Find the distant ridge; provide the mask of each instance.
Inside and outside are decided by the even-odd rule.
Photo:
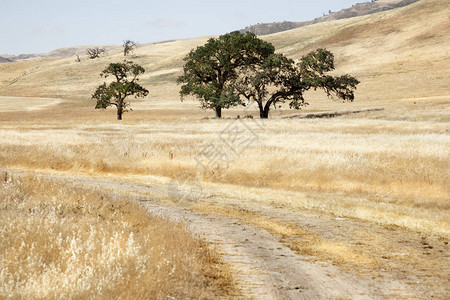
[[[371,14],[409,5],[420,0],[374,0],[371,2],[359,3],[354,5],[350,8],[344,9],[338,12],[333,12],[330,14],[310,21],[302,22],[279,22],[259,24],[247,27],[240,32],[252,32],[258,35],[266,35],[289,30],[313,24],[335,20],[344,19]],[[57,49],[47,53],[33,54],[23,54],[15,56],[12,55],[0,54],[0,63],[5,63],[19,61],[29,61],[49,59],[74,57],[77,55],[82,56],[86,55],[86,49],[99,46],[78,46],[74,47],[70,47]],[[116,45],[100,46],[105,47],[108,51],[120,49],[122,46]],[[174,40],[166,40],[168,41],[163,41],[151,43],[149,44],[156,44],[172,42]]]
[[[0,63],[4,62],[25,61],[39,60],[46,59],[61,58],[65,58],[78,55],[81,56],[86,55],[86,49],[88,48],[99,47],[99,46],[75,46],[75,47],[60,48],[47,53],[35,54],[21,54],[16,56],[8,55],[5,57],[0,55]],[[107,51],[114,50],[121,48],[121,46],[115,45],[108,45],[106,46],[100,46],[101,47],[106,47]]]
[[[12,60],[4,57],[0,56],[0,63],[3,63],[12,62]]]
[[[289,21],[269,23],[263,23],[249,26],[239,31],[243,32],[251,32],[257,35],[266,35],[289,30],[313,24],[335,20],[344,19],[372,14],[383,11],[385,11],[409,5],[420,0],[373,0],[375,1],[356,4],[349,8],[336,12],[331,12],[331,14],[309,21],[299,22],[289,22]]]

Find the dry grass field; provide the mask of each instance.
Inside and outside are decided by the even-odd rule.
[[[201,182],[203,198],[216,197],[217,203],[211,206],[201,202],[192,208],[204,213],[230,216],[281,235],[293,249],[351,269],[358,269],[354,264],[368,267],[371,271],[385,269],[380,257],[392,247],[411,255],[392,258],[396,269],[415,276],[433,288],[438,297],[445,298],[449,274],[448,241],[450,237],[450,134],[450,3],[439,0],[422,0],[407,7],[363,17],[318,24],[264,37],[278,49],[295,60],[316,47],[326,47],[336,55],[337,74],[350,73],[360,80],[354,103],[339,103],[326,98],[324,94],[311,92],[305,97],[311,104],[300,111],[283,108],[271,111],[270,120],[258,121],[256,107],[245,110],[241,108],[224,111],[224,119],[212,119],[213,112],[202,111],[195,100],[180,102],[176,77],[180,74],[183,58],[190,49],[205,42],[205,38],[141,46],[131,59],[147,69],[140,83],[151,91],[147,99],[132,101],[133,111],[124,115],[124,121],[117,122],[114,110],[96,111],[90,96],[102,81],[99,74],[109,62],[122,60],[121,52],[111,52],[96,61],[85,58],[78,64],[74,58],[0,64],[0,167],[4,168],[114,178],[164,186],[181,175]],[[370,232],[354,228],[353,235],[369,242],[355,245],[351,240],[335,241],[326,239],[318,233],[308,233],[291,222],[277,222],[258,214],[259,207],[283,208],[293,213],[305,211],[403,230],[405,239],[412,234],[434,238],[443,250],[430,256],[395,246],[383,231]],[[118,223],[111,228],[107,222],[97,234],[109,240],[115,231],[126,230],[111,243],[126,244],[130,233]],[[63,198],[68,211],[80,198],[81,190],[66,200],[66,191],[54,187],[56,199]],[[26,198],[15,183],[3,186],[2,198],[15,193],[21,199]],[[1,214],[12,220],[20,211],[2,203]],[[211,152],[216,158],[206,171],[199,165],[198,158],[211,159]],[[77,229],[80,237],[68,236],[65,240],[91,238],[89,232]],[[14,280],[32,290],[32,284],[7,277],[2,272],[1,282]],[[227,146],[236,142],[235,129],[243,140],[230,151]],[[301,236],[317,247],[298,246]],[[14,221],[34,226],[34,218]],[[28,212],[28,205],[38,206],[43,197],[21,208]],[[39,291],[36,297],[51,295],[52,291]],[[178,234],[184,234],[176,225],[170,224]],[[3,236],[8,222],[2,218]],[[150,243],[142,232],[141,243]],[[136,253],[136,260],[147,258]],[[242,118],[250,113],[255,119]]]
[[[211,298],[230,293],[232,289],[232,279],[220,264],[217,255],[209,250],[205,243],[192,237],[183,225],[149,215],[131,199],[115,197],[101,191],[83,189],[36,177],[12,178],[2,176],[1,190],[0,229],[2,240],[0,247],[0,298],[50,299],[73,298],[119,298],[123,299],[150,298]],[[181,249],[173,248],[175,242]]]

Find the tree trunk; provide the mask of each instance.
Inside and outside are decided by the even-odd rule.
[[[264,109],[262,103],[263,102],[257,102],[258,104],[258,106],[260,114],[260,118],[264,118]]]
[[[219,106],[216,106],[215,109],[215,113],[217,118],[221,118],[222,114],[222,110],[220,109],[223,109]]]
[[[260,118],[263,119],[268,119],[268,114],[269,112],[265,110],[261,111],[260,112]]]
[[[119,92],[119,97],[120,97],[117,102],[117,120],[122,120],[122,117],[124,106],[123,100]]]
[[[269,113],[271,102],[267,102],[265,106],[264,105],[264,109],[261,103],[259,106],[260,110],[260,118],[263,119],[268,119],[269,115]]]

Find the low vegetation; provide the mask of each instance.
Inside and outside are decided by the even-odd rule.
[[[210,251],[205,243],[192,237],[183,225],[149,215],[134,200],[71,186],[65,186],[58,182],[31,177],[14,179],[2,174],[0,186],[0,235],[2,239],[0,246],[0,298],[52,299],[61,298],[119,298],[123,299],[214,298],[226,295],[233,291],[231,278],[220,262],[216,254]]]
[[[242,197],[250,197],[256,201],[269,203],[275,201],[301,208],[309,208],[389,224],[393,224],[420,231],[446,235],[450,232],[448,221],[448,140],[445,123],[436,122],[394,121],[368,119],[350,115],[332,119],[274,119],[260,128],[256,120],[187,120],[182,123],[176,122],[178,116],[172,116],[163,123],[144,121],[154,118],[149,114],[140,115],[135,110],[136,122],[120,124],[108,124],[97,115],[98,120],[81,125],[76,121],[57,121],[44,124],[25,124],[4,125],[0,133],[0,164],[8,167],[55,170],[96,174],[122,174],[174,178],[181,174],[188,174],[193,177],[198,176],[202,181],[226,186],[231,183],[232,190],[248,190]],[[226,127],[247,124],[258,136],[237,155],[230,152],[229,160],[211,164],[208,171],[198,165],[198,157],[207,160],[207,156],[202,155],[212,145],[218,149],[227,149],[222,140]],[[388,116],[385,111],[367,113]],[[254,138],[254,135],[243,135],[239,138]],[[83,117],[93,119],[94,115]]]

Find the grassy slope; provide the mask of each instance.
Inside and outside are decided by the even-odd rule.
[[[346,72],[356,75],[362,82],[359,88],[357,101],[368,101],[382,98],[386,100],[447,95],[447,88],[450,69],[450,4],[437,0],[423,0],[407,7],[368,16],[323,23],[264,37],[275,45],[278,51],[282,52],[295,59],[299,58],[307,52],[318,47],[328,47],[336,56],[338,72]],[[123,57],[120,51],[112,51],[106,57],[96,60],[88,60],[84,58],[82,63],[76,63],[73,58],[4,64],[0,64],[0,81],[3,95],[34,96],[38,95],[56,97],[86,99],[101,80],[98,75],[109,61],[121,61]],[[148,99],[178,100],[177,89],[174,84],[176,76],[180,73],[183,58],[190,49],[205,42],[207,38],[200,38],[145,46],[138,49],[132,59],[146,68],[147,72],[141,82],[150,86],[151,93]]]
[[[317,47],[327,47],[336,54],[337,73],[349,73],[361,79],[354,104],[344,104],[331,101],[319,93],[307,94],[311,104],[302,112],[287,110],[274,110],[264,129],[257,132],[260,137],[238,157],[215,174],[200,174],[203,196],[227,205],[224,199],[237,205],[251,208],[265,206],[284,207],[293,213],[309,210],[321,213],[402,227],[426,236],[437,236],[447,243],[450,232],[449,213],[449,147],[448,122],[450,64],[449,4],[436,0],[422,0],[411,6],[370,16],[325,23],[264,37],[289,57],[297,58]],[[153,45],[147,45],[138,49],[132,58],[148,70],[141,82],[151,91],[147,99],[131,103],[135,111],[125,116],[124,121],[118,124],[113,111],[94,111],[90,95],[101,80],[98,75],[109,62],[124,59],[119,51],[98,60],[61,59],[0,65],[0,96],[30,96],[30,99],[10,98],[4,106],[15,106],[15,101],[35,103],[35,96],[61,98],[64,102],[47,110],[0,113],[0,166],[44,169],[115,176],[128,180],[166,184],[181,174],[195,176],[198,169],[196,158],[205,142],[220,142],[219,137],[232,120],[203,120],[203,116],[211,116],[213,112],[202,112],[195,101],[180,103],[175,79],[180,72],[184,55],[192,48],[205,42],[207,37]],[[413,276],[416,272],[402,266],[413,266],[418,260],[424,267],[421,276],[439,286],[447,285],[448,270],[438,263],[445,260],[442,253],[436,253],[431,264],[430,254],[419,251],[417,255],[402,256],[396,261],[403,273]],[[366,253],[383,252],[413,253],[407,248],[392,252],[389,237],[361,229],[361,235],[374,240],[361,246]],[[330,119],[300,119],[308,113],[362,111],[374,108],[384,110],[353,113]],[[235,117],[243,111],[231,110],[224,113],[225,117]],[[378,247],[376,241],[385,241],[386,247]],[[343,244],[350,247],[348,240],[341,240]],[[405,231],[395,230],[400,236]],[[431,271],[424,266],[433,266]]]

